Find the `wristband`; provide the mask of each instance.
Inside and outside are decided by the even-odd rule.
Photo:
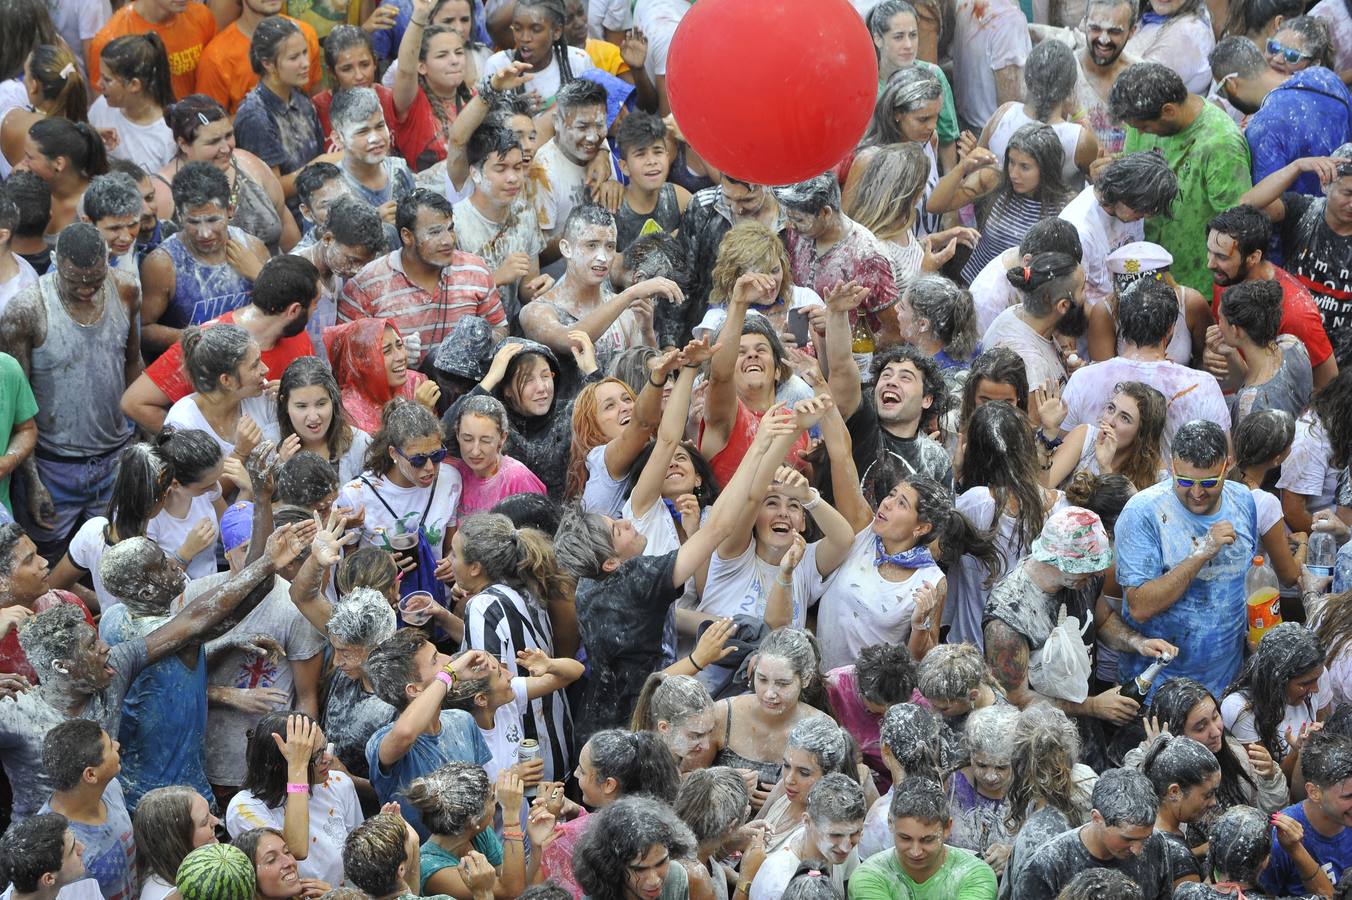
[[[815,488],[810,488],[810,495],[808,500],[800,505],[806,511],[811,511],[821,503],[822,499],[819,490]]]
[[[428,23],[426,22],[418,22],[411,17],[409,23],[417,26],[421,28],[427,27]]]
[[[437,672],[434,677],[437,680],[443,683],[448,691],[453,687],[455,680],[452,674],[443,670]]]
[[[687,368],[696,369],[700,368],[702,364],[698,363],[686,363],[688,364],[683,364],[683,368]],[[631,69],[632,72],[632,66]]]
[[[173,554],[173,558],[184,567],[190,565],[190,561],[185,559],[181,556],[179,551],[176,550]]]
[[[310,789],[310,785],[307,783],[287,783],[286,790],[288,794],[309,793]]]
[[[783,578],[781,574],[776,576],[776,583],[780,586],[786,588],[791,587],[792,583],[791,579],[787,580]]]
[[[505,840],[523,840],[524,836],[523,832],[519,830],[504,830],[502,835]]]
[[[662,389],[665,385],[665,381],[658,382],[653,380],[653,379],[650,373],[648,380],[648,384],[653,387],[658,389]]]
[[[688,655],[688,658],[691,663],[696,669],[698,671],[703,671],[704,667],[699,665],[693,658],[693,653]]]

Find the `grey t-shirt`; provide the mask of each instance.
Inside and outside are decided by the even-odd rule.
[[[285,692],[289,698],[283,708],[295,708],[296,697],[291,664],[311,659],[321,652],[325,640],[291,603],[289,596],[290,584],[277,577],[272,591],[220,641],[262,634],[273,638],[283,649],[286,658],[276,662],[234,649],[212,656],[208,645],[208,685],[235,688],[271,688]],[[262,716],[221,705],[212,705],[208,710],[205,771],[213,785],[237,786],[242,784],[246,770],[245,751],[248,733]],[[190,598],[229,579],[229,572],[191,582],[188,591]]]
[[[36,688],[9,700],[0,701],[0,758],[13,789],[13,822],[19,822],[36,813],[53,792],[53,786],[41,763],[42,744],[48,731],[70,718],[41,698],[41,688]],[[124,697],[132,683],[147,664],[146,641],[142,638],[125,642],[112,647],[108,663],[114,670],[112,680],[102,691],[92,696],[78,717],[96,722],[114,738],[119,732]]]
[[[393,721],[395,714],[394,707],[372,694],[366,692],[360,682],[335,669],[331,675],[322,712],[322,727],[327,739],[334,743],[336,754],[349,773],[358,778],[369,778],[366,747],[370,737],[379,729]]]
[[[1141,887],[1143,900],[1170,900],[1173,895],[1174,876],[1162,833],[1154,832],[1144,841],[1140,854],[1123,859],[1101,860],[1091,855],[1080,837],[1080,829],[1076,828],[1062,833],[1043,846],[1019,875],[1013,893],[1016,898],[1055,898],[1078,872],[1092,868],[1112,868],[1124,872]]]
[[[1277,340],[1281,355],[1281,363],[1276,373],[1262,384],[1241,387],[1228,399],[1233,429],[1251,412],[1267,409],[1282,409],[1297,419],[1308,406],[1313,390],[1311,361],[1304,344],[1293,335],[1280,335]]]

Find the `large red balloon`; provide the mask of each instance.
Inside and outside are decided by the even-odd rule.
[[[684,16],[674,35],[668,55],[667,84],[671,108],[687,141],[714,167],[738,179],[754,184],[783,185],[811,178],[836,165],[859,141],[874,107],[878,76],[877,61],[868,28],[848,0],[698,0]]]

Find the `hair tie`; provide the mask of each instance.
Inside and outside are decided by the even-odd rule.
[[[1023,270],[1023,278],[1025,283],[1030,283],[1032,278],[1032,269],[1028,266],[1024,266],[1022,272]]]
[[[69,78],[75,71],[74,63],[68,63],[59,71],[59,76],[64,80]]]
[[[821,877],[822,873],[818,870],[813,869],[805,873],[810,877]]]

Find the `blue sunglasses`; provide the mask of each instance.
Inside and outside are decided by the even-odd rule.
[[[414,469],[421,469],[425,467],[429,461],[436,464],[442,463],[448,454],[448,450],[444,447],[429,454],[416,454],[411,456],[406,454],[399,448],[395,446],[395,451],[409,463]]]

